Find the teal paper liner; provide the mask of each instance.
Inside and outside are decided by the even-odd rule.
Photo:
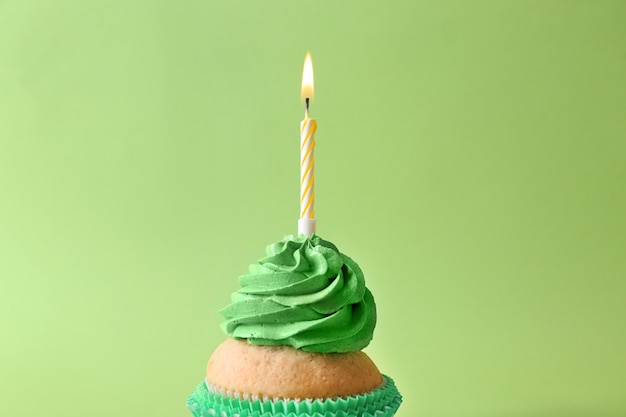
[[[364,394],[344,398],[307,400],[256,400],[233,398],[210,392],[207,387],[205,382],[200,383],[187,401],[187,406],[195,417],[336,417],[390,417],[394,415],[401,404],[402,398],[390,376],[383,375],[385,381],[379,388]]]

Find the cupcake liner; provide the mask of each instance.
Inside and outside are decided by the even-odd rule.
[[[380,387],[368,393],[347,397],[312,400],[308,399],[302,400],[255,398],[240,398],[232,396],[232,393],[227,393],[210,387],[204,382],[200,383],[187,401],[187,406],[195,417],[340,417],[392,417],[400,406],[402,398],[390,376],[383,375],[384,381]]]

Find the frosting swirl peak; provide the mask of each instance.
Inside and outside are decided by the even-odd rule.
[[[373,296],[366,287],[362,271],[354,261],[339,251],[333,244],[314,235],[310,238],[299,236],[286,236],[282,241],[269,245],[266,250],[267,256],[249,267],[249,273],[240,277],[241,289],[231,296],[232,303],[220,311],[225,319],[221,327],[228,334],[237,339],[247,339],[249,343],[259,345],[287,345],[310,352],[348,352],[360,350],[369,344],[372,338],[376,320],[376,311]]]

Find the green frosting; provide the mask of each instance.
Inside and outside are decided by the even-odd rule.
[[[226,333],[237,339],[247,339],[249,343],[257,345],[287,345],[310,352],[346,352],[357,351],[368,345],[372,338],[376,320],[376,311],[373,296],[366,287],[362,271],[354,261],[339,251],[333,244],[314,235],[310,238],[303,235],[296,237],[290,235],[266,248],[267,256],[249,267],[249,273],[240,277],[241,289],[231,296],[232,303],[221,311],[225,319],[221,327]]]

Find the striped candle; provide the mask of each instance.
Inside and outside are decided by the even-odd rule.
[[[300,126],[300,214],[300,218],[298,222],[298,233],[311,237],[315,232],[314,205],[314,159],[315,133],[317,128],[317,124],[316,120],[309,117],[309,105],[310,101],[313,97],[314,89],[312,62],[310,53],[307,53],[304,66],[303,72],[301,96],[305,103],[305,117]]]

